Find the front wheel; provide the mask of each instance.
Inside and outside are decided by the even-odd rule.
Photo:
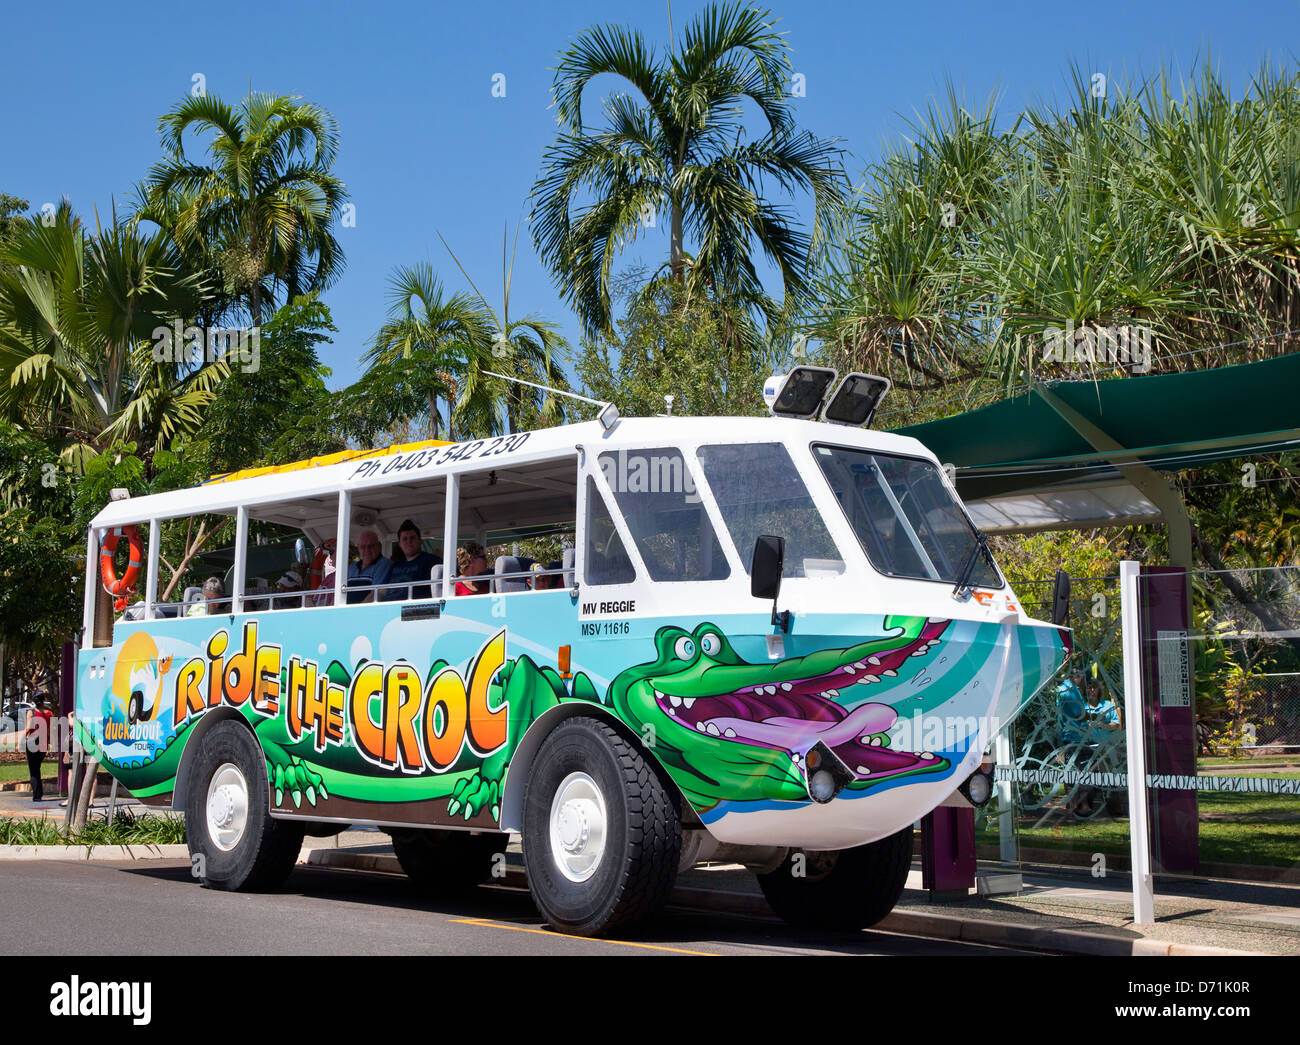
[[[190,783],[185,812],[186,834],[195,875],[208,887],[234,891],[276,888],[288,877],[302,847],[304,831],[302,822],[273,819],[270,815],[269,789],[263,752],[250,730],[236,721],[217,722],[203,737]]]
[[[911,864],[914,830],[909,826],[890,836],[870,844],[845,850],[813,852],[793,851],[775,871],[757,876],[764,895],[774,912],[786,922],[796,926],[838,930],[857,931],[877,923],[890,913],[901,896]]]
[[[524,800],[523,845],[527,876],[534,901],[553,928],[565,933],[594,936],[629,926],[656,913],[667,901],[677,874],[681,843],[681,822],[675,794],[637,747],[610,726],[594,719],[582,717],[565,721],[546,737],[533,765]]]

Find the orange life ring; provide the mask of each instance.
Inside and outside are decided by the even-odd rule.
[[[308,574],[308,590],[318,590],[321,586],[324,567],[329,558],[329,551],[322,545],[316,551],[310,566]]]
[[[105,589],[109,594],[119,597],[117,601],[125,605],[126,597],[134,593],[134,586],[140,575],[144,558],[143,543],[136,525],[115,528],[101,541],[100,562],[101,576]],[[116,575],[114,557],[121,537],[126,537],[129,545],[130,558],[126,569],[120,580]]]

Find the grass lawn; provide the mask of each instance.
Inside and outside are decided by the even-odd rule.
[[[23,762],[12,762],[0,763],[0,782],[5,782],[17,780],[25,780],[29,779],[28,768],[24,760]]]
[[[1198,812],[1215,818],[1199,820],[1199,853],[1203,861],[1286,867],[1300,866],[1300,796],[1198,792]],[[1125,854],[1129,852],[1129,826],[1127,818],[1115,819],[1103,815],[1092,821],[1068,820],[1035,828],[1038,817],[1022,819],[1017,833],[1022,847]],[[982,844],[998,843],[997,823],[977,824],[977,841]],[[1292,777],[1296,774],[1272,773],[1267,775]]]
[[[25,759],[21,761],[7,762],[0,762],[0,783],[15,781],[29,781],[29,771]],[[45,778],[51,778],[57,776],[58,765],[55,761],[48,759],[43,764],[42,773]]]

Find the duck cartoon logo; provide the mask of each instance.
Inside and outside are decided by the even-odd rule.
[[[156,644],[149,635],[137,632],[128,638],[121,649],[114,669],[110,700],[121,709],[128,727],[157,720],[162,702],[160,698],[164,677],[171,668],[173,657],[160,658]]]

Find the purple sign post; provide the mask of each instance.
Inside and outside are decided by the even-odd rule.
[[[1195,777],[1196,773],[1196,745],[1193,648],[1189,631],[1189,600],[1187,571],[1178,567],[1143,567],[1140,575],[1143,664],[1141,704],[1145,717],[1149,774]],[[1157,871],[1194,874],[1199,868],[1199,829],[1196,791],[1153,788],[1149,794],[1153,862]]]

